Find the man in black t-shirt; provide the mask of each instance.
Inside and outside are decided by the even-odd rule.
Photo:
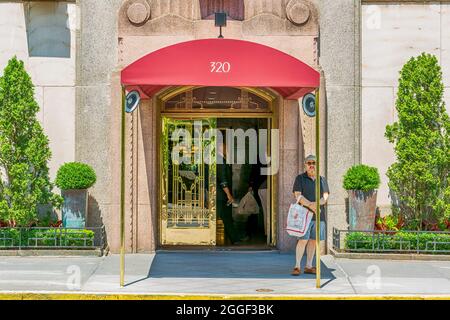
[[[315,173],[316,157],[310,154],[305,160],[305,165],[306,171],[296,177],[293,188],[293,192],[298,203],[314,213],[312,220],[308,229],[304,236],[299,238],[296,248],[296,263],[291,275],[301,275],[300,264],[306,247],[307,255],[307,262],[303,273],[316,274],[316,268],[312,266],[313,259],[315,254],[316,246],[316,212]],[[325,205],[329,196],[329,188],[326,180],[324,177],[320,177],[320,230],[319,241],[325,238]]]

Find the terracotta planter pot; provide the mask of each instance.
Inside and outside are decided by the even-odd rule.
[[[375,190],[368,191],[354,190],[348,190],[349,200],[349,230],[374,230],[375,224],[376,203],[377,195],[377,191]]]
[[[85,228],[87,219],[88,207],[88,189],[73,189],[71,190],[62,190],[61,193],[64,199],[64,203],[62,207],[62,218],[64,227],[73,228]]]

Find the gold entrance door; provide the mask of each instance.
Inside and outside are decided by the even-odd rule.
[[[216,240],[216,182],[215,135],[216,119],[205,119],[187,120],[162,117],[161,164],[161,245],[216,245]]]

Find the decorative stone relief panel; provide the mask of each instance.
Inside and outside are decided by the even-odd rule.
[[[286,19],[286,0],[244,0],[245,12],[245,20],[248,20],[258,15],[265,14],[273,15],[282,19]]]
[[[318,34],[318,13],[314,5],[310,2],[306,0],[245,0],[246,19],[243,24],[243,33],[246,35],[314,35]]]
[[[201,18],[199,2],[198,0],[151,0],[151,7],[153,13],[154,11],[153,17],[156,18],[161,17],[167,15],[176,15],[189,20],[197,20]]]
[[[136,0],[128,3],[130,4],[128,5],[126,10],[126,14],[130,23],[136,26],[142,25],[147,22],[151,15],[151,9],[149,3],[145,0]]]
[[[193,33],[193,21],[201,19],[199,0],[126,0],[122,6],[119,13],[119,36],[132,35],[130,36],[149,35],[180,35]]]
[[[311,10],[310,6],[306,3],[298,0],[290,0],[287,5],[286,8],[287,19],[292,23],[297,26],[301,26],[308,22],[308,21],[311,16]]]
[[[213,19],[213,11],[222,10],[228,12],[230,22],[238,22],[245,19],[240,26],[243,35],[318,35],[318,13],[314,5],[308,0],[182,0],[125,0],[119,14],[119,36],[134,35],[188,35],[194,33],[194,23],[203,19]]]

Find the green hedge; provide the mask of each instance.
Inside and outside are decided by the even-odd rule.
[[[0,230],[0,247],[18,247],[20,242],[22,247],[40,247],[44,246],[55,247],[75,246],[82,247],[94,247],[94,231],[81,229],[64,229],[60,228],[46,229],[21,229],[5,228]],[[37,240],[33,238],[39,238]]]
[[[345,250],[355,250],[367,252],[373,252],[372,247],[374,247],[374,251],[387,250],[401,250],[407,250],[416,251],[417,249],[422,250],[426,249],[430,250],[434,250],[434,244],[429,243],[427,249],[426,246],[427,242],[448,242],[446,243],[440,243],[436,244],[436,250],[446,250],[450,251],[450,234],[426,233],[420,233],[402,232],[403,231],[393,234],[374,233],[373,237],[371,233],[355,232],[348,233],[345,238]]]

